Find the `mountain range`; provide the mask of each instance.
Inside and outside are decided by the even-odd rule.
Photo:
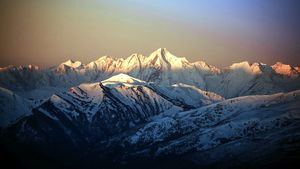
[[[273,67],[262,63],[241,62],[221,69],[201,61],[191,63],[185,58],[175,56],[162,47],[147,57],[135,53],[126,59],[104,56],[93,62],[86,64],[69,60],[57,66],[41,70],[35,66],[18,67],[12,66],[0,69],[0,103],[1,107],[0,134],[1,151],[6,158],[15,160],[16,167],[21,168],[206,168],[262,168],[298,166],[300,151],[300,75],[299,68],[277,62]]]
[[[125,59],[121,58],[114,58],[107,56],[100,57],[98,60],[85,64],[78,61],[69,60],[57,66],[40,70],[37,66],[10,66],[0,69],[0,86],[13,91],[22,96],[33,99],[44,99],[50,96],[57,91],[62,91],[70,87],[85,83],[99,82],[117,74],[123,73],[145,81],[165,85],[170,85],[178,83],[182,83],[195,86],[203,90],[216,93],[226,98],[257,94],[272,94],[282,91],[286,92],[298,89],[300,85],[299,67],[294,67],[277,62],[275,65],[271,66],[261,63],[251,63],[247,62],[235,63],[228,67],[221,69],[201,61],[191,63],[185,57],[177,57],[172,54],[165,48],[160,48],[147,57],[139,54],[134,54]],[[36,98],[36,92],[38,92],[38,98]]]

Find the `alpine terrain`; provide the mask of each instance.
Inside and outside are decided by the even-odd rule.
[[[190,62],[185,57],[176,57],[163,47],[148,56],[134,54],[125,59],[105,56],[86,64],[76,61],[69,60],[51,68],[41,69],[36,66],[9,66],[0,69],[0,140],[2,164],[20,168],[150,168],[298,168],[300,157],[300,74],[299,67],[295,67],[278,62],[271,66],[261,63],[240,62],[224,68],[218,68],[202,61]]]

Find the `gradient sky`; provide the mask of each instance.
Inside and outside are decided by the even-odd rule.
[[[190,61],[203,60],[210,64],[218,66],[227,66],[235,62],[247,60],[251,62],[263,62],[269,64],[273,64],[278,61],[294,65],[300,64],[300,0],[294,0],[158,0],[0,0],[0,67],[6,66],[10,64],[19,65],[35,64],[44,67],[55,65],[68,59],[79,60],[85,63],[94,60],[103,55],[110,55],[116,57],[126,57],[133,53],[139,53],[147,55],[158,48],[165,47],[174,55],[187,57]]]

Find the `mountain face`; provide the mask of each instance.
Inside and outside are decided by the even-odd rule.
[[[280,62],[277,62],[275,65],[271,66],[274,70],[276,72],[279,74],[286,75],[292,77],[297,77],[299,76],[299,72],[297,67],[295,67],[295,68],[289,65],[284,64]]]
[[[280,93],[272,95],[256,96],[247,96],[230,99],[224,101],[188,111],[180,112],[150,122],[137,132],[127,138],[128,143],[135,145],[152,144],[156,142],[163,142],[162,147],[157,148],[155,153],[156,155],[176,153],[177,154],[182,154],[192,149],[203,150],[210,149],[218,145],[241,138],[244,136],[257,135],[265,133],[269,131],[278,132],[288,126],[293,128],[299,126],[300,94],[300,90],[288,93]],[[180,141],[173,142],[174,137],[170,140],[166,138],[173,134],[175,130],[169,130],[172,129],[176,129],[176,139],[181,138]],[[191,135],[195,136],[197,140],[192,140]],[[265,110],[271,108],[273,111],[267,111]],[[188,146],[184,146],[181,144],[188,144]],[[165,144],[166,140],[169,144]],[[195,142],[191,145],[191,141]],[[158,132],[156,130],[160,128]]]
[[[60,168],[62,164],[69,168],[90,168],[102,166],[104,168],[180,168],[176,162],[179,158],[181,166],[201,168],[209,168],[213,166],[220,168],[246,166],[255,168],[263,166],[271,167],[276,164],[271,161],[277,158],[287,162],[291,159],[282,157],[295,156],[295,160],[299,152],[300,132],[300,91],[267,95],[244,96],[226,100],[215,94],[206,95],[199,89],[181,84],[172,86],[173,90],[161,89],[158,93],[151,84],[123,74],[116,76],[98,83],[84,84],[69,89],[68,91],[53,95],[39,106],[33,109],[31,114],[21,119],[16,123],[2,131],[1,138],[2,145],[12,149],[16,148],[19,158],[29,154],[29,161],[38,158],[52,159],[54,163],[54,168]],[[187,89],[197,91],[200,98],[210,97],[212,101],[207,105],[202,105],[198,107],[187,107],[185,101],[181,102],[176,93],[180,91],[185,93]],[[265,163],[264,159],[270,160],[270,165]]]
[[[16,67],[12,66],[0,69],[0,85],[3,87],[13,91],[24,97],[35,99],[44,99],[50,96],[54,93],[82,83],[87,83],[98,82],[117,74],[124,73],[139,79],[161,85],[171,85],[181,83],[194,86],[206,91],[214,92],[226,98],[231,98],[239,96],[258,94],[271,94],[279,92],[285,92],[299,89],[300,79],[298,69],[289,65],[285,65],[279,62],[272,66],[270,66],[260,63],[256,63],[250,64],[247,62],[236,63],[226,68],[220,69],[200,61],[192,63],[185,58],[177,57],[164,48],[161,48],[146,57],[138,54],[134,54],[125,59],[118,59],[107,56],[100,57],[99,59],[85,65],[78,61],[69,60],[56,67],[41,70],[33,66],[25,67]],[[42,92],[44,97],[36,98],[35,96],[36,91]]]
[[[123,141],[125,154],[129,154],[125,158],[133,159],[142,157],[147,158],[151,154],[151,158],[167,158],[179,156],[193,162],[200,168],[209,166],[213,164],[218,168],[236,167],[246,164],[252,166],[256,166],[253,161],[258,162],[257,166],[272,155],[278,156],[280,160],[284,160],[286,155],[299,156],[300,107],[300,90],[285,94],[281,93],[272,95],[258,96],[248,96],[231,99],[214,104],[189,111],[176,113],[170,116],[154,120],[145,125],[135,133],[130,135]],[[129,150],[124,147],[131,146]],[[276,168],[280,166],[272,166]],[[230,166],[233,164],[237,166]]]
[[[132,77],[125,74],[119,74],[98,83],[85,83],[78,86],[69,88],[67,91],[56,93],[44,101],[38,106],[32,109],[31,114],[20,119],[12,125],[6,128],[2,131],[1,140],[3,145],[16,147],[20,146],[18,153],[27,153],[28,149],[24,150],[24,146],[31,149],[46,150],[46,155],[62,157],[58,154],[63,154],[68,156],[72,153],[79,154],[83,151],[90,151],[89,148],[93,145],[105,143],[111,138],[120,139],[128,132],[134,132],[143,125],[151,121],[174,113],[201,107],[210,104],[222,101],[225,99],[214,93],[203,91],[195,87],[183,84],[178,84],[168,87],[146,82]],[[64,152],[54,151],[58,149]],[[112,142],[116,147],[118,145]]]
[[[33,115],[23,119],[15,129],[22,130],[26,136],[31,135],[31,137],[39,137],[39,140],[49,141],[49,136],[44,136],[44,133],[51,132],[55,132],[63,130],[68,131],[69,135],[81,135],[83,139],[81,142],[88,142],[92,139],[99,139],[118,134],[125,130],[128,130],[148,121],[155,116],[182,111],[193,108],[197,108],[206,105],[224,100],[221,96],[213,93],[203,91],[195,87],[188,86],[183,84],[173,86],[169,88],[165,87],[163,88],[129,76],[124,74],[119,74],[101,82],[96,83],[84,84],[71,88],[66,92],[57,93],[53,95],[39,106],[35,107],[32,111]],[[35,127],[37,126],[47,126],[45,130],[39,131],[40,129]],[[93,133],[94,137],[88,134]]]
[[[13,92],[6,89],[0,87],[0,118],[1,116],[0,123],[0,128],[6,127],[11,124],[15,122],[17,120],[23,117],[31,114],[31,105],[28,101],[13,93]]]

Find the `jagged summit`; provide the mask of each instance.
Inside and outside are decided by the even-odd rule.
[[[158,49],[151,54],[150,55],[150,56],[146,59],[154,61],[153,62],[153,63],[157,62],[159,63],[164,62],[172,64],[178,64],[178,62],[188,62],[188,60],[184,57],[178,57],[169,52],[166,48],[160,48]]]
[[[95,62],[99,61],[108,60],[113,60],[115,59],[111,56],[106,55],[99,57]]]
[[[76,68],[74,69],[82,67],[84,65],[79,61],[74,61],[70,59],[68,60],[67,61],[62,63],[61,65],[64,65],[72,68]]]
[[[158,48],[158,49],[151,53],[150,56],[153,55],[159,55],[163,56],[171,53],[165,48]]]
[[[152,66],[157,68],[161,70],[168,71],[172,71],[177,70],[184,69],[190,66],[191,64],[186,58],[182,57],[178,57],[169,52],[166,48],[159,48],[144,59],[144,63],[142,64],[146,65],[146,67]]]
[[[135,53],[131,55],[125,59],[124,60],[122,64],[124,66],[135,66],[133,65],[137,64],[141,65],[144,61],[146,57],[140,54]]]
[[[55,70],[56,72],[61,74],[70,72],[72,70],[78,70],[84,68],[84,65],[79,61],[74,61],[70,59],[62,63],[58,66],[57,66]]]
[[[271,66],[276,73],[289,76],[295,76],[299,74],[300,73],[296,70],[298,69],[296,69],[290,65],[281,63],[282,62],[277,62],[277,63]]]

